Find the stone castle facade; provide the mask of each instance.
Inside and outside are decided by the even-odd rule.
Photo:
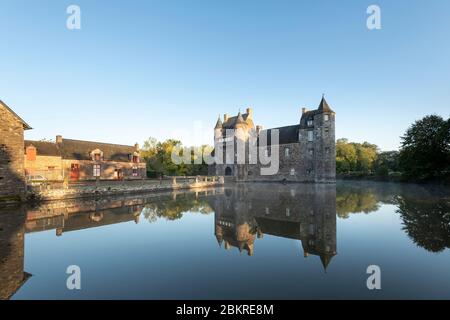
[[[253,110],[249,107],[244,114],[239,113],[236,117],[230,117],[225,113],[223,120],[219,117],[214,130],[214,136],[215,152],[219,158],[223,155],[222,164],[218,163],[210,167],[210,174],[232,176],[238,181],[272,181],[334,183],[336,176],[335,147],[335,113],[330,107],[323,96],[317,109],[309,111],[303,108],[299,122],[293,125],[265,130],[260,126],[255,126],[253,120]],[[275,149],[278,153],[278,170],[273,174],[262,174],[261,169],[269,167],[258,161],[251,161],[250,146],[255,143],[259,158],[262,153],[267,157],[272,157],[271,151]],[[245,146],[245,162],[238,161],[238,144]],[[271,141],[272,133],[276,130],[279,136],[278,142]],[[232,152],[226,151],[232,147]],[[233,137],[228,133],[234,132]],[[218,153],[219,148],[224,152]]]

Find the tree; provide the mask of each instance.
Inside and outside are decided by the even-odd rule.
[[[192,175],[208,175],[208,165],[203,160],[202,154],[206,150],[212,150],[212,147],[205,145],[198,147],[183,147],[180,141],[172,139],[169,139],[162,142],[157,141],[155,138],[149,138],[144,142],[142,150],[142,158],[147,162],[148,177],[155,177],[163,175],[177,176]],[[189,153],[190,163],[185,163],[177,164],[172,161],[172,152],[176,147],[181,149],[184,154]]]
[[[435,115],[429,115],[420,120],[416,121],[406,132],[402,139],[402,144],[399,159],[399,163],[402,170],[407,178],[412,178],[416,180],[425,180],[444,177],[449,175],[450,167],[450,119],[446,120],[439,116]]]
[[[336,163],[337,171],[341,173],[345,172],[349,172],[355,170],[357,161],[357,153],[355,148],[353,144],[348,143],[348,139],[342,138],[344,139],[338,139],[336,145]]]
[[[367,142],[361,143],[350,142],[346,139],[338,139],[336,143],[336,165],[337,173],[360,172],[367,174],[372,172],[374,164],[378,156],[379,151],[377,146],[373,144]]]
[[[388,151],[384,152],[380,152],[378,155],[377,159],[374,164],[374,168],[376,175],[381,177],[385,177],[389,176],[390,173],[399,171],[399,152],[397,151]]]

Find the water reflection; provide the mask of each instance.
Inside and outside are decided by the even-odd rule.
[[[148,196],[77,200],[46,203],[35,207],[13,207],[0,209],[0,299],[9,299],[32,276],[24,270],[25,234],[53,230],[57,238],[73,231],[129,222],[140,223],[155,223],[161,219],[172,221],[182,219],[186,213],[195,212],[205,215],[214,214],[214,235],[223,250],[238,250],[250,256],[258,255],[258,247],[265,235],[297,240],[299,249],[306,258],[311,255],[319,257],[325,271],[337,253],[337,219],[351,219],[353,215],[376,214],[384,204],[393,206],[392,214],[398,214],[402,223],[402,229],[416,245],[430,252],[442,252],[450,247],[450,194],[448,188],[382,183],[346,183],[334,185],[320,185],[240,184],[230,187],[189,192],[181,192]]]
[[[250,185],[243,184],[227,189],[223,195],[219,195],[210,200],[210,204],[214,208],[215,216],[215,235],[219,244],[227,250],[233,247],[238,248],[241,252],[245,250],[249,256],[254,255],[255,247],[255,239],[261,238],[266,234],[300,241],[305,258],[310,254],[319,256],[325,269],[336,254],[336,190],[334,185],[298,185],[290,187],[279,185],[274,185],[270,188],[256,188]]]
[[[25,272],[24,271],[24,236],[25,232],[24,228],[25,216],[25,212],[24,208],[11,208],[9,209],[2,209],[0,213],[0,300],[9,299],[27,280],[31,275]]]

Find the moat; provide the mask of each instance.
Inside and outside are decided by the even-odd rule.
[[[383,299],[450,299],[450,188],[416,185],[367,182],[339,182],[335,184],[239,184],[216,188],[124,197],[49,202],[37,206],[0,208],[0,299],[326,299],[330,298]],[[381,290],[367,289],[367,266],[378,265],[381,272]],[[81,269],[81,290],[69,290],[66,284],[68,277],[67,268],[74,265]]]

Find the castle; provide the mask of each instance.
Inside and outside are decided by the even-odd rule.
[[[225,114],[223,120],[219,117],[214,130],[214,140],[216,163],[210,167],[210,174],[232,176],[238,181],[270,181],[335,183],[336,172],[335,153],[335,113],[330,107],[323,96],[317,109],[309,111],[304,107],[298,124],[265,130],[259,125],[255,126],[253,120],[253,109],[247,108],[246,113],[231,117]],[[271,174],[264,174],[264,169],[270,165],[255,160],[256,156],[250,151],[253,145],[260,159],[262,155],[277,161],[277,170]],[[238,151],[244,149],[239,146],[245,146],[244,156],[240,156]],[[274,132],[278,133],[278,141],[272,141]]]

